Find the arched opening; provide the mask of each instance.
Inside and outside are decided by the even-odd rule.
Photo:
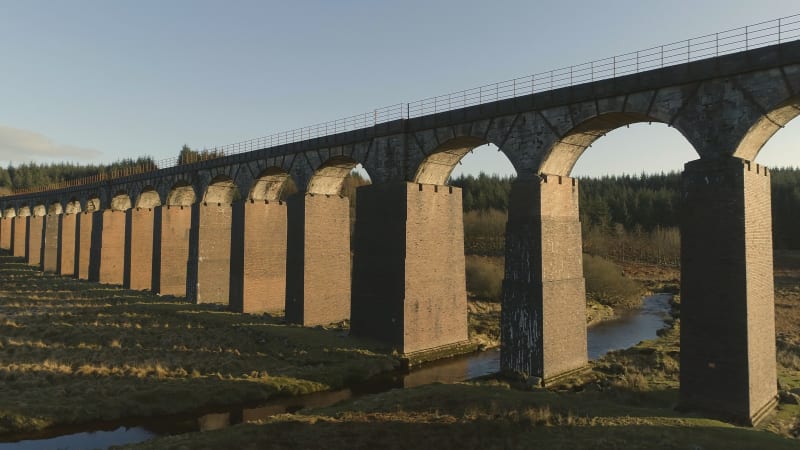
[[[25,205],[25,206],[20,207],[19,212],[17,215],[19,217],[26,217],[31,216],[31,210],[29,206]]]
[[[100,198],[97,196],[91,196],[87,199],[85,211],[90,213],[91,212],[100,211],[101,209],[101,205]]]
[[[81,212],[81,205],[79,201],[75,198],[72,198],[66,205],[65,210],[65,214],[77,214]]]
[[[32,210],[32,216],[37,217],[41,217],[46,215],[47,213],[47,209],[45,205],[43,204],[36,204]]]
[[[166,205],[171,206],[190,206],[196,202],[196,194],[194,189],[191,184],[186,181],[180,181],[172,187],[167,197]]]
[[[309,183],[306,191],[310,194],[335,195],[341,195],[345,180],[357,166],[358,162],[349,157],[341,156],[337,156],[325,162],[316,170]]]
[[[213,179],[207,188],[202,200],[206,204],[222,204],[230,206],[233,202],[241,199],[241,197],[237,186],[230,177],[223,175],[219,175]]]
[[[132,203],[130,197],[126,192],[122,191],[118,191],[112,198],[111,203],[111,210],[116,211],[126,211],[132,207]]]
[[[275,167],[270,167],[261,172],[250,191],[248,199],[255,201],[280,201],[285,200],[288,196],[297,192],[297,188],[293,180],[285,170]]]
[[[12,218],[17,216],[17,213],[14,207],[7,207],[3,212],[3,217],[6,218]]]
[[[48,215],[61,215],[63,212],[63,208],[60,202],[54,202],[49,205],[47,212]]]
[[[161,200],[159,195],[157,191],[151,186],[146,186],[141,192],[136,202],[136,208],[151,209],[157,207],[161,205]]]
[[[460,137],[449,140],[442,144],[419,165],[414,177],[414,181],[423,184],[444,185],[457,165],[465,155],[477,147],[487,144],[483,139],[472,137]]]

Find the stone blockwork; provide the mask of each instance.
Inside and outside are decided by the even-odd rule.
[[[187,276],[189,255],[190,235],[192,224],[192,208],[179,206],[162,206],[155,209],[155,223],[156,243],[159,254],[154,256],[154,260],[158,257],[158,270],[153,269],[158,275],[158,281],[157,292],[163,295],[172,295],[180,297],[185,297],[187,293]]]
[[[26,252],[26,261],[28,265],[35,266],[41,266],[43,246],[44,216],[31,216],[28,221]]]
[[[8,218],[4,217],[0,219],[0,249],[10,251],[12,246],[12,226],[13,218]]]
[[[506,262],[501,319],[501,366],[503,370],[540,377],[547,384],[562,375],[583,368],[587,363],[585,308],[585,286],[582,271],[581,232],[578,211],[578,181],[567,177],[544,175],[538,180],[518,180],[513,183],[509,204],[509,215],[506,237]]]
[[[76,256],[76,246],[77,242],[76,237],[78,214],[63,214],[59,216],[60,223],[58,244],[59,248],[58,253],[59,257],[58,268],[58,273],[63,276],[75,276]]]
[[[123,285],[124,279],[124,274],[126,238],[126,213],[123,211],[111,210],[110,209],[102,212],[100,225],[101,229],[100,234],[100,249],[99,282],[105,284]]]
[[[686,164],[683,180],[683,198],[681,230],[682,257],[681,276],[681,373],[680,398],[683,407],[711,410],[744,422],[755,423],[776,403],[776,369],[770,190],[770,178],[766,168],[735,158],[719,160],[699,160]]]
[[[26,253],[27,237],[27,224],[29,217],[21,216],[13,217],[13,223],[12,232],[13,236],[12,243],[12,255],[16,257],[25,257]]]
[[[259,201],[240,202],[235,205],[233,223],[231,265],[231,307],[236,311],[248,313],[278,312],[285,309],[286,291],[286,264],[287,208],[284,202],[263,200]]]
[[[461,190],[453,187],[401,182],[383,185],[371,185],[358,188],[357,220],[354,241],[353,302],[351,329],[354,334],[378,339],[390,344],[402,353],[408,354],[467,341],[467,312]]]
[[[291,323],[297,323],[305,326],[324,325],[350,318],[351,269],[349,209],[349,200],[339,196],[298,194],[288,199],[287,210],[288,219],[286,320]]]
[[[127,211],[128,240],[129,246],[126,250],[126,255],[128,259],[125,264],[125,287],[135,290],[150,290],[153,286],[153,258],[155,214],[153,208],[134,208]]]
[[[76,245],[77,253],[76,259],[77,263],[77,278],[87,280],[90,278],[90,272],[92,260],[92,240],[94,224],[94,217],[95,213],[91,212],[85,212],[77,215],[77,232],[76,230],[77,241]]]
[[[204,303],[229,304],[231,240],[232,210],[231,204],[209,203],[199,204],[199,220],[198,253],[196,289],[196,303]]]
[[[44,246],[42,265],[43,271],[50,273],[57,273],[59,260],[59,232],[60,214],[48,214],[44,219]]]

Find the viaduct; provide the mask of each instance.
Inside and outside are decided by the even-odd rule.
[[[380,109],[360,127],[340,132],[336,123],[276,145],[264,140],[251,141],[242,152],[203,161],[0,198],[0,246],[47,272],[189,298],[198,303],[222,303],[244,313],[284,310],[287,321],[308,326],[350,319],[352,334],[380,339],[408,355],[441,350],[468,340],[461,192],[446,184],[451,170],[469,150],[487,143],[497,144],[519,174],[512,188],[507,225],[501,325],[501,365],[504,370],[538,376],[546,385],[587,366],[585,298],[578,205],[578,181],[568,176],[580,155],[596,140],[611,130],[638,122],[661,122],[680,131],[700,157],[684,166],[682,200],[682,235],[680,397],[683,406],[715,412],[736,420],[755,424],[776,405],[776,364],[769,169],[752,162],[768,138],[800,113],[800,40],[782,41],[779,29],[777,43],[745,49],[751,36],[743,37],[742,50],[719,55],[720,36],[698,60],[684,53],[699,49],[691,40],[679,54],[685,60],[665,64],[664,46],[654,68],[645,64],[658,58],[658,49],[569,68],[546,74],[398,106],[397,118]],[[351,243],[349,203],[340,193],[344,178],[359,162],[368,171],[373,184],[358,188],[356,219]],[[288,183],[295,183],[299,191],[287,198],[283,194]]]

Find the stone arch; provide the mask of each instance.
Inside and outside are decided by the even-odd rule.
[[[231,178],[226,175],[216,175],[211,181],[206,189],[203,198],[203,203],[213,203],[230,205],[235,201],[242,199],[237,186]]]
[[[759,118],[750,128],[741,140],[734,153],[733,156],[746,160],[753,161],[766,143],[782,128],[800,114],[800,94],[779,104]]]
[[[136,208],[144,208],[151,209],[157,207],[161,205],[161,199],[159,193],[151,186],[147,186],[143,188],[136,201]]]
[[[31,213],[31,209],[29,206],[25,205],[21,207],[20,206],[17,216],[22,217],[27,217],[32,215]]]
[[[66,204],[64,211],[65,214],[76,214],[81,212],[81,205],[79,200],[73,197]]]
[[[40,217],[47,215],[47,207],[43,204],[38,204],[33,207],[31,216]]]
[[[323,163],[313,174],[308,184],[307,192],[311,194],[336,195],[340,195],[345,179],[358,164],[357,160],[344,156],[335,156]]]
[[[123,191],[118,191],[112,198],[110,204],[110,209],[116,211],[125,211],[131,208],[132,204],[131,199],[127,192]]]
[[[297,190],[293,180],[287,171],[277,167],[269,167],[261,172],[258,176],[251,189],[248,197],[250,200],[261,201],[277,201],[282,200],[293,191]]]
[[[49,206],[47,210],[47,214],[50,215],[61,215],[63,212],[63,208],[60,202],[56,201],[53,201]]]
[[[17,216],[17,212],[16,209],[12,206],[8,207],[7,207],[3,210],[3,214],[2,217],[7,218],[12,218]]]
[[[468,136],[463,136],[450,139],[441,144],[419,164],[412,181],[423,184],[445,185],[451,173],[461,159],[469,152],[475,148],[488,143],[485,139]]]
[[[186,181],[179,181],[173,185],[167,196],[166,205],[171,206],[190,206],[196,202],[196,194],[192,185]]]
[[[91,195],[86,202],[86,206],[85,211],[90,212],[101,211],[101,202],[99,196],[95,195]]]
[[[583,153],[597,140],[613,130],[632,124],[647,122],[665,123],[663,121],[639,112],[610,112],[594,116],[578,124],[560,139],[555,142],[545,154],[539,169],[539,173],[552,175],[569,176],[576,163]]]

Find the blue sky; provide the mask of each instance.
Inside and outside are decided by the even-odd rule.
[[[377,108],[615,55],[800,12],[797,0],[687,1],[620,0],[601,4],[595,1],[547,2],[506,0],[480,1],[269,1],[67,1],[0,1],[0,164],[40,161],[107,162],[146,155],[159,159],[176,156],[183,143],[198,148],[222,145],[361,113]],[[574,175],[673,170],[695,157],[687,142],[673,130],[657,125],[618,130],[599,140],[578,162]],[[800,165],[800,124],[798,119],[774,137],[758,159],[768,165]],[[470,173],[483,169],[503,173],[509,169],[495,151],[487,161],[476,157],[465,158],[462,168]]]

